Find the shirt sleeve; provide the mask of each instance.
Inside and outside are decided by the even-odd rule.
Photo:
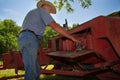
[[[41,8],[41,13],[40,14],[42,19],[45,24],[46,25],[48,25],[55,20],[53,18],[46,10],[42,9]]]

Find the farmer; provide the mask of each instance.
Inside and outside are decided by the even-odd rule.
[[[51,13],[56,14],[56,9],[54,5],[50,2],[48,1],[42,0],[37,3],[37,8],[34,9],[29,12],[26,16],[24,20],[22,25],[22,29],[19,36],[18,41],[18,43],[20,50],[21,51],[24,64],[25,72],[25,80],[41,80],[39,79],[40,71],[40,67],[38,63],[37,55],[38,51],[38,45],[39,45],[38,43],[39,41],[43,36],[44,31],[46,26],[48,25],[54,30],[66,37],[77,43],[80,43],[80,41],[75,38],[64,30],[59,24],[57,24],[50,14]]]

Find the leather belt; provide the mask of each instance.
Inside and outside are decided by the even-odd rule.
[[[37,35],[36,36],[35,32],[27,29],[25,30],[23,30],[19,33],[25,32],[29,32],[33,33],[36,37],[38,39],[39,39]]]

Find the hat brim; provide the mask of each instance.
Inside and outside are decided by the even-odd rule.
[[[38,8],[46,4],[47,6],[48,4],[51,8],[50,14],[51,13],[56,14],[56,8],[55,7],[51,2],[47,1],[39,1],[37,4],[37,6]]]

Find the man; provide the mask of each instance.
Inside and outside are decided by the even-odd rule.
[[[54,5],[50,2],[48,1],[42,0],[37,3],[37,8],[30,11],[26,16],[23,22],[22,29],[19,36],[18,41],[19,47],[22,54],[23,62],[24,62],[25,72],[25,80],[39,80],[40,71],[40,67],[39,66],[37,57],[38,49],[38,41],[43,37],[43,33],[46,26],[49,25],[50,27],[64,36],[65,36],[70,39],[77,43],[80,43],[80,41],[76,39],[64,30],[61,26],[56,23],[50,14],[51,13],[55,14],[56,13],[56,9]]]

